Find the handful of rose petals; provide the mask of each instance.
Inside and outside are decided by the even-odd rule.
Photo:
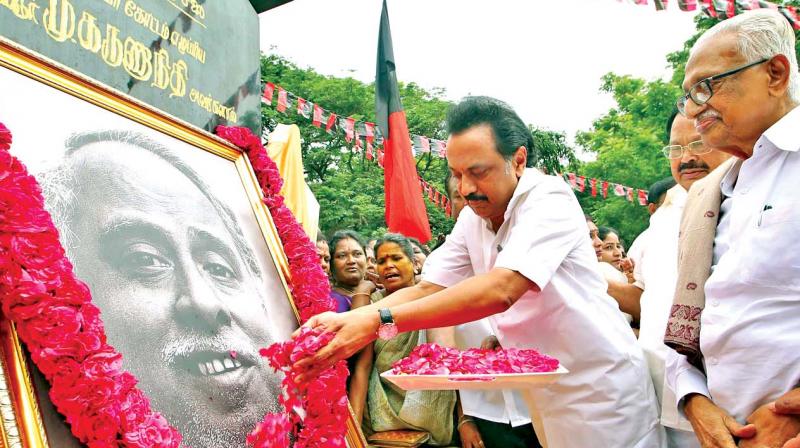
[[[483,349],[469,349],[464,351],[453,348],[445,347],[432,343],[416,346],[408,356],[394,363],[391,372],[396,375],[408,374],[419,375],[487,374],[530,373],[541,373],[555,371],[559,365],[559,361],[552,357],[544,355],[533,349],[516,349],[512,348],[495,350]]]
[[[247,437],[248,445],[258,448],[288,448],[290,444],[289,433],[294,435],[294,448],[346,448],[345,435],[347,428],[346,421],[349,415],[346,392],[346,381],[348,374],[346,362],[342,361],[320,373],[314,380],[303,383],[294,382],[298,373],[292,367],[296,361],[315,353],[326,345],[334,337],[334,333],[302,327],[298,336],[286,342],[276,343],[265,349],[260,349],[260,354],[269,360],[270,366],[286,374],[283,383],[284,393],[279,400],[288,412],[280,414],[268,414]]]

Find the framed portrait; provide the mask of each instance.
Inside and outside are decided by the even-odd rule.
[[[245,438],[266,413],[280,411],[281,375],[273,371],[257,350],[288,338],[298,326],[298,317],[287,284],[288,266],[281,243],[246,155],[220,139],[84,77],[0,38],[0,119],[15,135],[11,153],[21,160],[38,181],[64,247],[78,277],[90,287],[94,304],[100,308],[108,340],[124,357],[123,367],[135,375],[153,407],[183,434],[184,445],[199,448],[245,446]],[[80,447],[47,397],[48,385],[29,360],[9,321],[2,320],[0,333],[5,389],[0,384],[0,446]],[[348,424],[347,443],[352,448],[367,446],[351,414]]]

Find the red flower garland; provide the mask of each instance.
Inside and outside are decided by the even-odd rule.
[[[285,414],[268,414],[248,437],[247,443],[257,448],[288,447],[289,441],[286,435],[290,430],[295,436],[295,448],[315,447],[324,448],[344,448],[347,416],[346,380],[348,373],[345,361],[341,361],[323,372],[311,382],[298,384],[294,381],[296,374],[291,367],[294,362],[324,347],[333,337],[333,333],[324,333],[303,328],[297,338],[262,349],[262,356],[269,358],[271,366],[285,373],[283,384],[286,393],[280,400],[285,410]],[[246,128],[221,126],[216,129],[217,134],[244,150],[252,165],[263,192],[264,202],[268,207],[281,239],[288,259],[291,275],[290,286],[303,323],[315,314],[335,310],[335,302],[330,296],[329,283],[319,263],[315,247],[283,202],[283,198],[279,193],[282,186],[282,181],[276,165],[268,156],[259,138]]]
[[[90,447],[178,447],[182,437],[161,414],[152,411],[147,397],[136,386],[135,377],[122,369],[122,357],[107,343],[99,309],[93,305],[88,287],[76,277],[58,238],[58,232],[44,206],[44,201],[36,179],[28,174],[26,169],[9,151],[12,140],[10,131],[0,123],[0,297],[3,313],[16,324],[17,333],[28,349],[34,362],[51,385],[50,397],[57,410],[66,418],[75,437]]]
[[[34,362],[51,385],[50,397],[57,410],[66,418],[75,437],[91,448],[130,447],[179,447],[182,437],[161,414],[152,411],[147,397],[136,385],[136,377],[122,369],[122,355],[108,344],[98,308],[93,305],[88,287],[76,277],[58,238],[58,233],[45,206],[37,181],[9,151],[12,141],[11,132],[0,122],[0,304],[6,317],[15,323],[19,337],[28,349]],[[287,255],[291,277],[290,287],[303,322],[317,313],[334,309],[327,279],[318,262],[314,246],[287,208],[279,194],[282,183],[279,172],[256,136],[245,128],[219,127],[218,133],[247,152]],[[265,418],[248,440],[287,447],[289,428],[295,432],[299,446],[344,447],[346,400],[343,387],[348,372],[341,362],[310,384],[291,389],[283,404],[303,405],[305,420],[296,414]],[[305,331],[300,339],[271,347],[273,365],[287,372],[285,386],[293,377],[286,354],[308,350],[323,342],[317,333]],[[275,437],[265,443],[265,434]]]

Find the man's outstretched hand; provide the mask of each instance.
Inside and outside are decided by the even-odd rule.
[[[315,316],[308,320],[303,326],[312,328],[316,328],[335,333],[334,339],[312,356],[299,360],[294,365],[294,369],[302,373],[296,377],[297,382],[304,382],[316,376],[322,371],[338,362],[351,356],[376,338],[379,324],[379,315],[376,310],[357,310],[341,313],[326,312]],[[293,334],[294,338],[299,332],[299,329]]]

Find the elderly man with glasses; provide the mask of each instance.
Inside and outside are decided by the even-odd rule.
[[[698,143],[678,143],[667,150],[670,155],[698,154],[710,148],[736,156],[690,189],[680,226],[679,263],[674,301],[668,320],[665,343],[671,347],[666,360],[666,383],[676,398],[675,402],[691,423],[701,447],[796,447],[800,440],[800,418],[790,412],[800,413],[800,406],[784,406],[797,396],[800,383],[800,329],[796,319],[800,306],[800,202],[795,193],[800,171],[800,89],[794,32],[786,19],[774,10],[751,11],[718,24],[705,33],[692,48],[684,76],[685,95],[677,101],[678,110],[694,124],[705,148]]]

